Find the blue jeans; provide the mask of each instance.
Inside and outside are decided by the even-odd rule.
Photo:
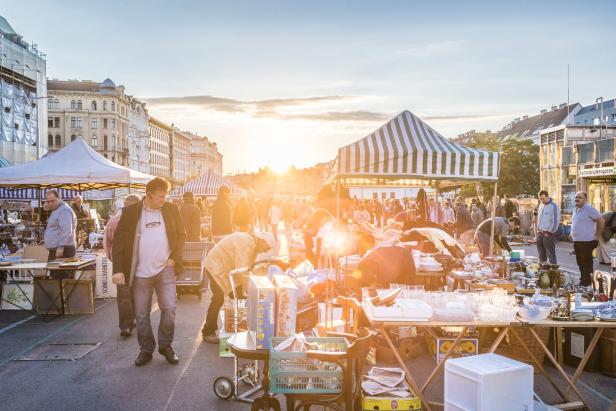
[[[552,264],[557,264],[556,253],[555,249],[556,237],[550,234],[544,236],[540,231],[536,238],[536,243],[540,262],[544,262],[548,261]]]
[[[133,285],[134,291],[135,312],[137,325],[137,338],[142,351],[152,353],[156,347],[156,343],[151,326],[150,315],[152,303],[152,295],[155,290],[161,314],[158,330],[158,343],[159,349],[170,347],[174,336],[176,305],[176,279],[174,267],[166,267],[159,273],[153,277],[147,278],[135,277]]]

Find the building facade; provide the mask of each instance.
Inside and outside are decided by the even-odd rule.
[[[602,212],[616,209],[616,170],[615,153],[616,126],[606,126],[602,127],[571,125],[563,125],[541,131],[540,142],[540,181],[541,189],[545,189],[561,208],[564,221],[569,221],[574,207],[574,196],[576,191],[583,191],[589,194],[589,203]]]
[[[174,130],[171,126],[153,117],[149,117],[149,150],[150,174],[166,178],[166,179],[171,180],[171,135]]]
[[[36,45],[26,43],[4,18],[0,15],[0,148],[0,156],[10,164],[19,164],[35,160],[45,154],[47,150],[47,106],[45,100],[47,96],[46,71],[46,56],[37,49]]]
[[[596,99],[595,104],[583,107],[574,117],[574,122],[576,125],[595,126],[616,125],[616,99],[604,101],[603,97],[601,97]]]
[[[129,97],[130,105],[128,117],[128,134],[129,168],[146,173],[150,174],[150,155],[149,157],[150,136],[149,115],[145,103],[133,97]]]
[[[171,172],[172,176],[172,182],[177,185],[182,185],[186,182],[189,175],[188,168],[190,159],[191,141],[191,137],[175,128],[171,133],[171,162],[172,168]]]
[[[526,115],[520,118],[515,119],[501,130],[497,133],[498,139],[503,140],[514,138],[531,140],[538,145],[540,144],[540,137],[543,131],[555,127],[568,124],[574,124],[574,116],[582,109],[581,105],[577,103],[568,106],[564,103],[557,106],[552,106],[550,110],[544,109],[538,115],[532,116]]]
[[[114,82],[108,78],[101,83],[85,80],[47,80],[48,97],[48,134],[47,141],[49,151],[53,152],[58,150],[77,138],[81,138],[93,148],[107,158],[116,163],[125,166],[129,166],[128,121],[130,106],[129,98],[124,92],[124,86],[116,86]]]
[[[223,172],[223,156],[218,150],[217,144],[211,141],[206,137],[200,136],[196,134],[188,132],[183,133],[191,138],[191,145],[188,166],[188,172],[189,180],[203,174],[210,170],[221,176]]]

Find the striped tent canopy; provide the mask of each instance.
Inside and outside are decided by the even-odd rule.
[[[220,187],[222,186],[226,186],[230,188],[232,194],[237,195],[241,195],[245,193],[245,190],[239,188],[211,170],[195,179],[188,182],[182,186],[172,191],[171,196],[180,196],[187,192],[191,192],[196,196],[216,196]]]
[[[79,194],[86,200],[101,200],[112,199],[114,196],[114,189],[106,190],[91,190],[80,192],[76,190],[64,189],[61,188],[57,190],[62,200],[72,200],[75,196]],[[0,200],[10,200],[27,201],[40,199],[38,189],[20,189],[0,188]],[[42,199],[45,199],[47,189],[42,189],[40,194]]]
[[[338,181],[351,186],[376,185],[412,186],[416,187],[449,185],[461,181],[497,181],[499,169],[499,153],[469,148],[452,142],[437,132],[412,113],[408,111],[403,111],[378,129],[356,142],[339,149],[333,176],[329,182]]]

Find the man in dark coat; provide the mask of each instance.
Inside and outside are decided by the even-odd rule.
[[[212,209],[212,225],[211,229],[214,242],[217,241],[223,237],[233,232],[231,209],[229,203],[229,188],[226,186],[221,186],[219,189],[217,198],[213,204]]]
[[[166,201],[170,188],[170,182],[157,176],[146,185],[146,195],[142,201],[124,208],[112,242],[113,270],[113,282],[118,285],[127,284],[131,287],[134,297],[137,333],[140,352],[135,362],[135,366],[143,366],[151,360],[156,344],[150,321],[152,295],[155,290],[161,314],[158,332],[158,351],[170,364],[177,364],[179,359],[171,346],[174,337],[176,302],[176,275],[183,273],[183,251],[185,239],[184,225],[177,206]]]
[[[194,201],[194,197],[192,192],[186,192],[183,196],[183,203],[180,208],[180,211],[186,232],[186,241],[191,242],[200,242],[201,240],[200,236],[201,226],[201,211]]]

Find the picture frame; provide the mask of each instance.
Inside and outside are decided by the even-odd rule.
[[[32,283],[8,283],[2,285],[2,299],[0,307],[3,310],[32,310],[32,303],[34,296],[34,288]]]

